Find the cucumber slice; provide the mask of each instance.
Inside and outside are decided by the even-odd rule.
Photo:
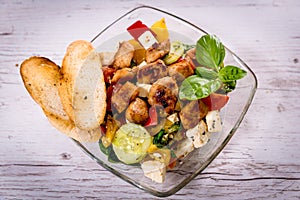
[[[164,58],[164,61],[166,65],[169,65],[175,62],[183,55],[185,48],[183,44],[179,41],[173,41],[171,44],[170,51],[168,55]]]
[[[115,134],[115,136],[112,142],[113,148],[114,151],[119,160],[125,163],[126,164],[133,164],[138,163],[145,157],[147,153],[147,149],[148,149],[151,143],[151,137],[150,135],[145,128],[139,125],[132,123],[127,123],[120,127],[118,131]]]

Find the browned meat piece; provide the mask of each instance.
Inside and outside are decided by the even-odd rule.
[[[199,64],[196,59],[196,48],[193,48],[189,50],[186,52],[186,57],[185,59],[190,62],[191,66],[194,68],[197,66],[199,66]]]
[[[150,105],[160,105],[164,107],[166,112],[166,113],[170,114],[174,111],[177,100],[178,91],[178,87],[174,79],[170,77],[167,77],[160,79],[151,86],[153,87],[150,88],[148,101]]]
[[[141,83],[147,84],[151,84],[158,80],[160,78],[167,76],[168,72],[167,71],[167,67],[162,60],[158,60],[155,62],[138,68],[137,77],[138,82]]]
[[[182,124],[185,129],[190,129],[196,126],[200,121],[203,117],[205,117],[208,111],[208,107],[200,100],[195,100],[190,102],[186,105],[185,105],[179,114],[180,118]]]
[[[176,82],[174,78],[167,76],[162,78],[161,78],[157,80],[154,84],[157,84],[162,85],[172,90],[172,93],[176,96],[178,96],[178,87]]]
[[[135,78],[137,73],[137,67],[133,67],[135,68],[125,68],[117,70],[113,77],[111,81],[113,84],[119,82],[119,83],[123,83],[127,81],[129,81]]]
[[[129,82],[124,83],[126,84],[119,86],[121,87],[115,87],[115,91],[114,89],[112,96],[111,101],[112,106],[120,113],[124,111],[127,107],[129,105],[130,101],[136,98],[138,94],[138,88],[133,84]]]
[[[178,83],[182,82],[185,78],[194,74],[194,71],[188,60],[183,59],[182,61],[178,62],[177,62],[173,64],[168,67],[168,71],[169,75],[175,79]]]
[[[134,46],[127,41],[125,41],[119,44],[119,48],[115,56],[114,64],[113,65],[115,69],[130,67],[132,58],[133,58],[134,50]]]
[[[133,101],[132,101],[126,111],[126,119],[130,122],[138,124],[142,124],[146,123],[149,117],[148,108],[147,103],[141,99],[139,98],[137,98]]]
[[[195,60],[196,58],[196,48],[191,48],[193,49],[189,49],[186,53],[186,56],[188,56],[192,59]]]
[[[149,63],[153,62],[169,53],[170,49],[170,43],[169,39],[168,39],[158,43],[156,43],[146,51],[146,62]]]

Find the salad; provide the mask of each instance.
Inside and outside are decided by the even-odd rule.
[[[180,161],[195,149],[200,148],[208,142],[211,134],[216,134],[222,130],[222,122],[219,111],[226,105],[229,100],[228,94],[234,90],[238,80],[246,76],[246,71],[235,66],[224,64],[225,48],[218,38],[213,35],[204,35],[194,44],[186,44],[177,40],[171,40],[164,17],[149,27],[141,21],[137,21],[127,28],[128,33],[132,36],[131,40],[120,42],[116,52],[100,52],[100,56],[106,89],[106,113],[101,128],[101,137],[99,141],[100,150],[107,155],[108,161],[140,166],[145,176],[156,182],[161,183],[165,180],[166,172],[173,169]]]

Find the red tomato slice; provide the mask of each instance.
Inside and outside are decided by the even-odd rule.
[[[205,105],[206,104],[208,106],[209,110],[219,110],[223,107],[225,106],[229,99],[229,96],[215,93],[213,93],[208,96],[208,97],[201,99]]]
[[[139,37],[144,33],[147,31],[150,31],[155,38],[156,36],[156,34],[148,27],[142,22],[139,20],[137,21],[127,28],[127,30],[134,39],[139,42]],[[144,45],[140,43],[142,46]]]
[[[107,97],[106,99],[107,105],[107,109],[106,107],[107,111],[112,111],[111,102],[111,100],[114,88],[114,85],[110,85],[107,89],[106,93]]]
[[[116,69],[106,66],[102,67],[103,74],[104,76],[104,80],[106,83],[110,83],[112,78],[114,75],[116,71]]]
[[[152,126],[157,125],[158,119],[157,121],[158,116],[157,118],[157,112],[155,106],[151,106],[149,110],[149,117],[147,121],[144,125],[145,127],[150,126]]]
[[[106,126],[104,125],[100,125],[101,134],[104,135],[106,134]]]

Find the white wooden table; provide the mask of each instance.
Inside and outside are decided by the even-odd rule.
[[[138,5],[145,4],[161,8],[192,22],[210,33],[218,35],[226,46],[230,48],[248,64],[256,74],[258,79],[258,88],[253,103],[240,127],[227,146],[205,171],[176,194],[168,198],[173,199],[300,199],[300,30],[300,1],[296,0],[216,1],[205,0],[197,1],[64,1],[6,1],[0,0],[0,180],[0,199],[67,199],[71,198],[90,199],[151,199],[155,197],[136,188],[108,172],[89,158],[68,138],[51,127],[39,108],[28,95],[20,79],[18,65],[25,59],[33,55],[39,55],[47,57],[60,64],[68,43],[78,39],[90,40],[115,19]]]

